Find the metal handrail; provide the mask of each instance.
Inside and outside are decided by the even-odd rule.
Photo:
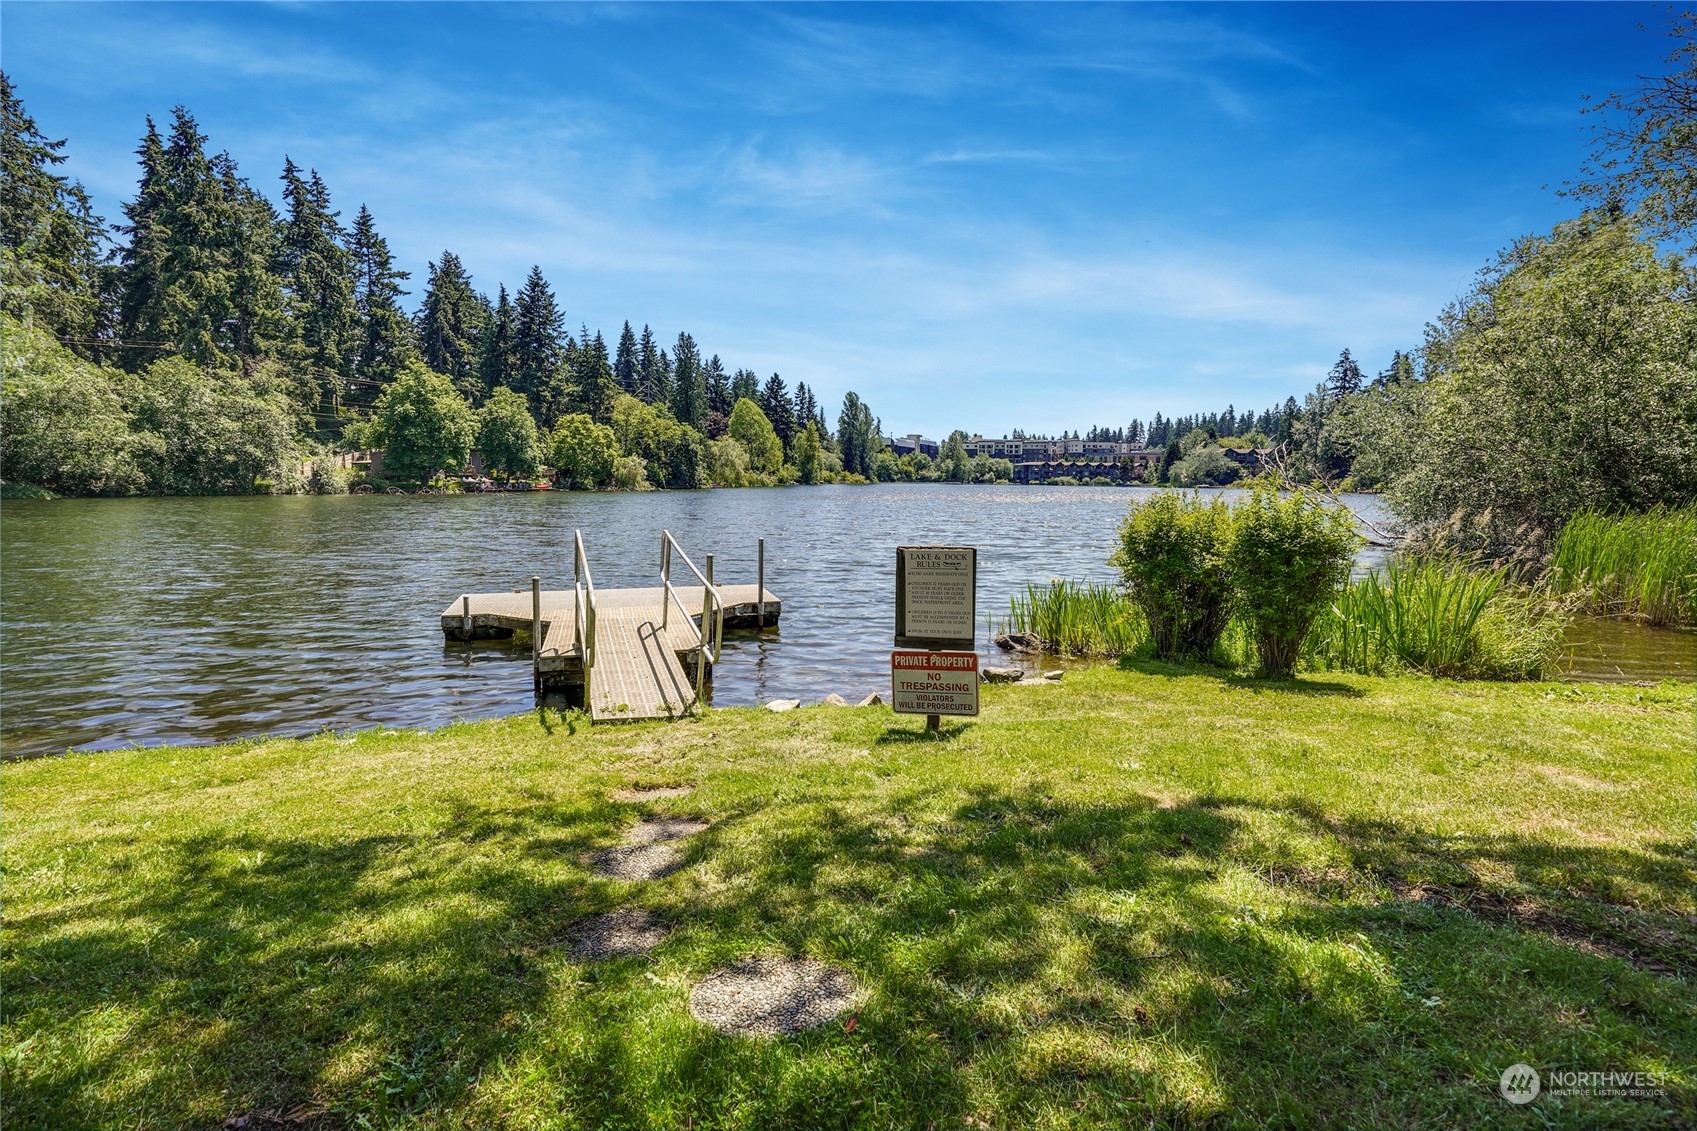
[[[670,579],[671,555],[674,550],[701,584],[704,591],[698,631],[696,688],[696,702],[702,699],[709,642],[713,663],[719,662],[723,638],[724,604],[722,596],[716,587],[694,564],[668,531],[662,531],[662,538],[660,574],[664,591],[661,628],[665,629],[669,621],[670,607],[674,602],[686,618],[693,616],[679,597]]]
[[[586,694],[590,672],[594,668],[596,628],[595,591],[580,530],[575,532],[574,581],[575,635],[584,670]]]

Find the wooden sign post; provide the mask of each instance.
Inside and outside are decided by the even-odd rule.
[[[977,657],[975,649],[976,621],[976,547],[905,546],[897,548],[895,650],[892,654],[892,707],[896,713],[925,714],[929,731],[940,729],[940,715],[976,716],[979,712]]]

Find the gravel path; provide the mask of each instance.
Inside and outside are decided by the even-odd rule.
[[[705,830],[710,826],[704,821],[685,818],[659,818],[641,821],[626,832],[626,842],[632,844],[653,844],[682,839]]]
[[[646,954],[662,943],[668,931],[666,924],[645,910],[618,910],[582,919],[572,930],[572,953],[577,958],[596,959]]]
[[[596,874],[603,877],[634,881],[663,879],[683,866],[683,853],[670,844],[638,844],[614,847],[595,854],[590,858]]]

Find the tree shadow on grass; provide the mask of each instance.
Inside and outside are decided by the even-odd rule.
[[[1119,670],[1154,676],[1169,677],[1203,676],[1216,679],[1230,686],[1248,690],[1301,695],[1328,695],[1360,699],[1365,693],[1362,689],[1348,684],[1313,678],[1307,675],[1284,679],[1247,674],[1235,668],[1203,659],[1186,662],[1158,660],[1139,652],[1121,656],[1116,665]]]
[[[1188,1125],[1220,1118],[1234,1124],[1470,1125],[1502,1115],[1493,1073],[1527,1056],[1545,1063],[1697,1064],[1693,960],[1677,956],[1697,935],[1675,914],[1635,909],[1636,927],[1580,915],[1592,894],[1536,887],[1553,876],[1629,875],[1678,903],[1690,867],[1660,851],[1567,846],[1507,835],[1453,841],[1389,822],[1337,822],[1309,809],[1214,797],[1172,807],[1137,794],[1111,806],[1067,804],[1038,787],[1016,791],[976,790],[940,824],[914,825],[906,815],[933,808],[934,793],[901,794],[872,811],[821,803],[753,843],[728,835],[715,854],[732,885],[682,891],[674,913],[698,953],[722,962],[753,950],[801,952],[848,967],[868,988],[859,1056],[882,1065],[876,1084],[898,1090],[883,1108],[899,1124],[980,1117],[992,1125]],[[1351,866],[1311,884],[1245,832],[1255,808],[1340,845]],[[1677,1078],[1663,1107],[1615,1110],[1604,1100],[1572,1100],[1566,1115],[1625,1126],[1665,1126],[1667,1110],[1697,1111],[1697,1079]],[[1395,875],[1440,864],[1473,877],[1479,899],[1436,908]],[[934,1085],[970,1069],[980,1094],[1009,1098],[999,1114],[946,1107],[958,1093]],[[734,1039],[701,1032],[690,1038],[703,1062],[742,1048]],[[754,1126],[801,1126],[781,1104],[753,1102]],[[721,1101],[699,1080],[693,1110],[711,1114]],[[1540,916],[1497,912],[1522,897],[1538,902]]]
[[[886,745],[920,743],[945,743],[966,735],[976,724],[971,722],[961,723],[943,721],[937,730],[926,729],[922,720],[915,716],[916,722],[909,726],[894,725],[886,728],[874,741],[874,745]]]
[[[540,870],[515,845],[570,860],[592,843],[600,812],[544,803],[498,813],[448,799],[456,810],[449,822],[417,835],[322,841],[240,831],[206,833],[167,843],[163,855],[116,865],[133,875],[108,895],[55,914],[10,922],[8,963],[24,980],[8,994],[6,1023],[34,1030],[83,1023],[88,1038],[78,1054],[34,1057],[8,1093],[8,1127],[100,1126],[216,1127],[240,1114],[293,1112],[296,1126],[342,1127],[357,1117],[381,1127],[451,1104],[512,1044],[512,1020],[538,1010],[549,982],[536,957],[578,916],[610,901],[579,868]],[[100,1040],[102,1016],[124,1018],[121,1040]]]
[[[1319,696],[1336,696],[1348,698],[1362,698],[1366,693],[1360,688],[1352,685],[1306,677],[1297,677],[1285,679],[1245,675],[1233,673],[1222,676],[1222,682],[1239,689],[1280,694]]]
[[[318,1100],[328,1123],[451,1123],[505,1086],[529,1089],[516,1109],[562,1124],[656,1127],[1056,1126],[1475,1125],[1504,1116],[1492,1075],[1510,1063],[1619,1069],[1697,1063],[1696,926],[1687,922],[1694,861],[1682,846],[1571,846],[1508,833],[1447,838],[1389,819],[1336,818],[1303,797],[1268,802],[1213,795],[1178,805],[1132,791],[1108,804],[1069,801],[1039,781],[1016,788],[909,788],[878,795],[745,805],[687,843],[692,870],[639,889],[592,879],[573,860],[612,838],[629,811],[608,803],[523,802],[498,808],[449,798],[450,819],[419,834],[324,842],[232,831],[180,839],[161,857],[112,863],[149,874],[45,919],[9,923],[7,1027],[25,1042],[68,1018],[91,1026],[81,1053],[36,1054],[8,1096],[11,1126],[216,1126],[227,1115]],[[801,953],[848,968],[866,991],[857,1021],[771,1042],[720,1035],[684,1014],[688,983],[748,953]],[[554,946],[576,917],[636,899],[677,925],[657,955],[590,966],[568,962]],[[1692,1073],[1676,1072],[1659,1107],[1575,1098],[1551,1117],[1580,1125],[1673,1126],[1697,1110]],[[1326,843],[1334,865],[1306,868],[1291,845]],[[97,1040],[100,1017],[123,1017],[121,1039]]]

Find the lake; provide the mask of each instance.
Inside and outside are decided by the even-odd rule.
[[[657,585],[660,530],[669,528],[699,564],[712,552],[721,582],[753,582],[757,536],[767,538],[767,586],[785,602],[780,630],[729,634],[712,690],[718,706],[887,691],[893,615],[893,548],[902,543],[955,543],[979,546],[979,616],[1004,613],[1009,596],[1028,583],[1060,576],[1107,581],[1115,526],[1137,489],[900,484],[630,494],[541,492],[508,495],[287,497],[10,501],[0,504],[0,742],[7,757],[138,744],[203,743],[271,733],[295,734],[383,725],[425,727],[534,709],[528,643],[445,644],[438,614],[459,593],[525,588],[534,573],[550,588],[570,587],[573,531],[582,528],[598,588]],[[1383,517],[1379,499],[1353,495],[1358,514]],[[1357,565],[1370,566],[1382,552],[1369,548]],[[981,631],[981,650],[996,654]]]

